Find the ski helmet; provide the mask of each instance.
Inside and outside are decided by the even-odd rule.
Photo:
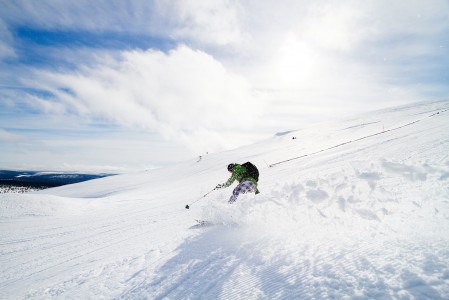
[[[234,163],[232,163],[228,165],[227,170],[230,172],[232,172],[233,169],[236,164]]]

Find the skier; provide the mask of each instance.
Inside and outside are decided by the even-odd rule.
[[[237,186],[233,191],[233,195],[229,199],[228,203],[234,203],[239,195],[242,193],[253,192],[258,195],[259,191],[257,185],[259,174],[257,169],[251,162],[247,162],[241,165],[234,163],[229,164],[227,168],[232,174],[230,178],[223,184],[219,184],[215,187],[218,189],[228,187],[236,180],[240,183]]]

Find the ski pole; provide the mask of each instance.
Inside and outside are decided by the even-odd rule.
[[[188,203],[185,207],[187,209],[191,208],[190,207],[190,205],[191,205],[206,197],[206,196],[218,188],[216,186],[215,188],[204,195],[198,199],[194,201],[189,205]]]

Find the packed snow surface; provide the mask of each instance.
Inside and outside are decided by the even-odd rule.
[[[0,299],[44,298],[73,299],[449,299],[449,101],[436,101],[377,111],[351,119],[283,133],[253,145],[184,162],[172,167],[105,178],[33,193],[0,195]],[[260,169],[259,194],[243,194],[234,205],[226,204],[233,188],[210,191],[228,178],[227,163],[242,163],[252,160]],[[208,221],[207,225],[199,226],[195,219]]]

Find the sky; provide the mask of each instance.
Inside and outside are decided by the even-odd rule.
[[[348,1],[257,0],[172,1],[112,1],[0,0],[0,169],[29,170],[59,170],[93,172],[127,172],[155,168],[256,142],[280,132],[305,128],[316,122],[325,122],[372,110],[415,102],[445,99],[449,98],[449,0]]]

